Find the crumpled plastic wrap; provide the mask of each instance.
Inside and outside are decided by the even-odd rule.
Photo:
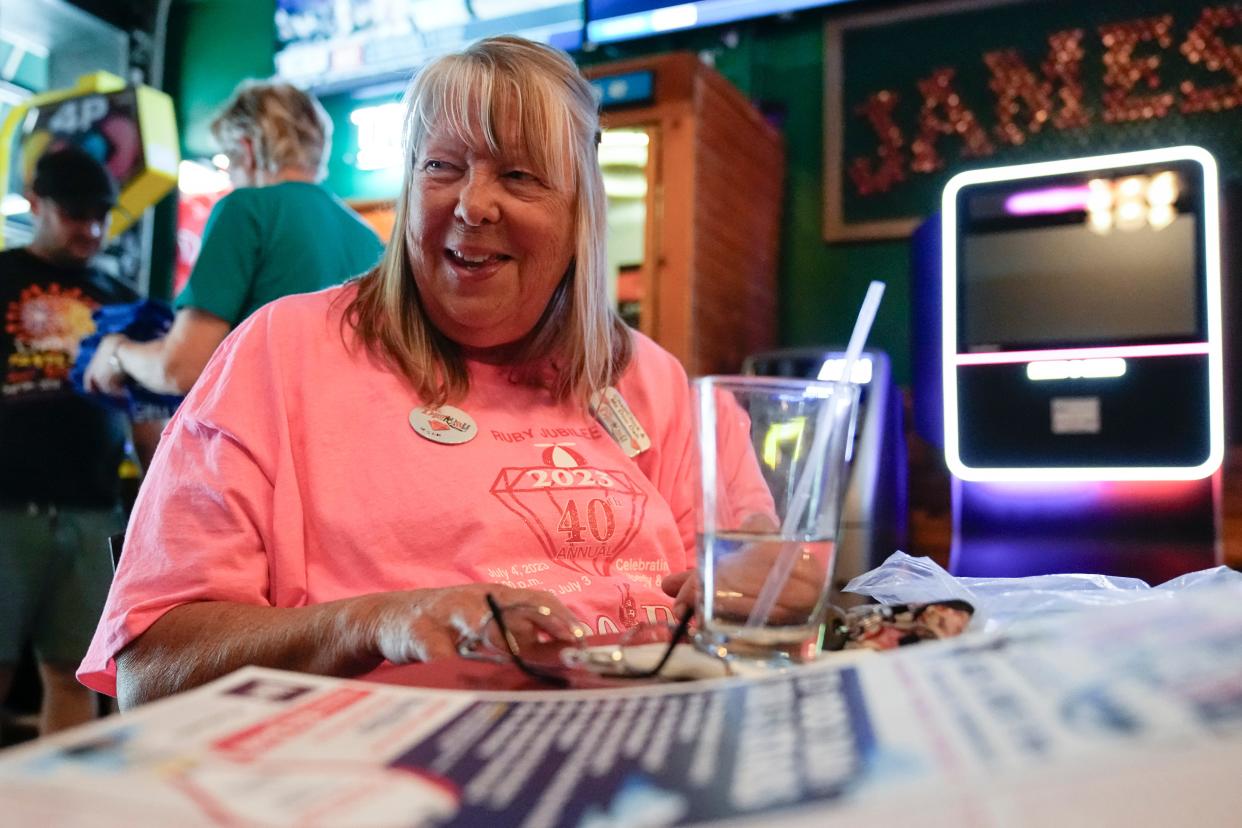
[[[1013,578],[954,577],[928,557],[915,557],[897,550],[877,568],[853,578],[845,587],[845,591],[870,597],[881,604],[923,603],[955,599],[967,601],[976,609],[969,630],[994,631],[1046,617],[1051,614],[1105,606],[1113,606],[1153,600],[1166,600],[1186,591],[1213,587],[1228,583],[1242,583],[1242,573],[1221,566],[1185,574],[1153,588],[1140,579],[1093,574],[1054,574]]]

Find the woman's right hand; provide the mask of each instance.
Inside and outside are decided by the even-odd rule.
[[[502,609],[523,605],[547,608],[541,613],[506,613],[506,627],[522,647],[547,639],[573,640],[578,622],[553,595],[541,591],[517,589],[497,584],[472,584],[444,588],[370,594],[302,607],[283,608],[215,601],[190,602],[170,609],[116,655],[118,691],[123,709],[196,686],[249,664],[325,675],[354,676],[370,671],[385,659],[399,664],[458,655],[457,642],[484,625],[492,645],[505,649],[496,624],[491,622],[486,596],[491,592]]]
[[[556,597],[547,592],[483,583],[440,588],[376,594],[359,598],[357,622],[365,632],[372,654],[396,664],[422,662],[458,655],[458,643],[468,634],[483,631],[495,646],[503,650],[505,646],[486,601],[486,594],[491,593],[502,610],[521,605],[547,608],[547,613],[515,613],[505,616],[506,626],[519,645],[525,647],[542,640],[574,640],[573,630],[582,626]]]

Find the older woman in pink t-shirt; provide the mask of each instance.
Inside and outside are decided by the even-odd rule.
[[[694,438],[688,380],[675,358],[621,322],[607,299],[604,246],[605,196],[597,155],[599,122],[592,90],[566,55],[544,46],[504,36],[432,62],[414,81],[408,95],[406,171],[392,239],[379,266],[349,285],[276,301],[257,311],[222,343],[166,432],[132,515],[116,580],[79,679],[129,705],[188,688],[250,663],[340,676],[453,654],[464,632],[487,626],[489,593],[502,605],[540,606],[512,631],[521,638],[617,632],[640,623],[674,621],[674,599],[694,562]],[[756,486],[738,507],[763,512],[770,503],[745,440],[730,461]]]

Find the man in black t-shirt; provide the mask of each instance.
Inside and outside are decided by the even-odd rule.
[[[69,378],[82,339],[95,331],[91,313],[101,305],[134,300],[130,293],[88,264],[106,237],[109,210],[116,201],[116,186],[103,166],[80,148],[62,148],[47,153],[38,161],[27,197],[37,225],[30,246],[0,252],[0,431],[0,702],[6,697],[16,663],[27,642],[33,643],[45,692],[39,730],[46,734],[93,718],[94,697],[73,678],[101,613],[112,574],[105,538],[122,530],[118,472],[126,438],[125,414],[75,392]]]

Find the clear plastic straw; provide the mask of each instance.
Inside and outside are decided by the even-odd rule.
[[[807,462],[797,482],[781,528],[781,537],[788,537],[793,533],[802,514],[805,510],[815,478],[824,472],[822,462],[831,455],[825,443],[829,438],[844,439],[844,434],[831,435],[835,409],[843,405],[848,406],[852,397],[852,372],[868,336],[885,289],[885,283],[872,280],[864,299],[847,347],[840,376],[834,385],[832,396],[821,408],[808,457],[819,462]],[[785,542],[757,597],[745,626],[749,628],[764,626],[779,596],[783,591],[797,561],[801,545],[796,542]],[[842,483],[838,480],[829,494],[835,509],[836,490]]]

